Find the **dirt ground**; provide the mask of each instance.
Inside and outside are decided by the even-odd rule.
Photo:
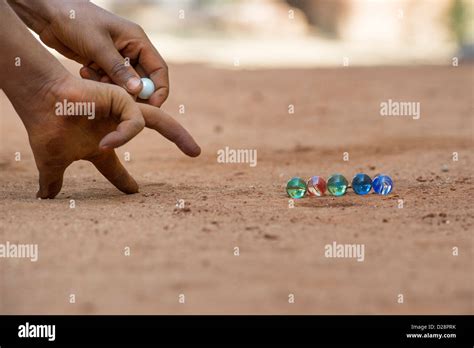
[[[186,126],[204,150],[200,158],[186,158],[175,146],[149,129],[118,150],[121,159],[127,151],[132,159],[124,164],[140,185],[140,193],[126,196],[117,190],[87,162],[76,162],[67,170],[62,191],[55,200],[36,200],[37,173],[25,130],[4,94],[0,93],[1,110],[1,217],[0,242],[39,244],[39,261],[0,258],[0,313],[14,314],[132,314],[231,313],[354,314],[431,313],[454,314],[474,313],[473,290],[473,96],[474,66],[305,69],[287,69],[256,71],[215,69],[197,65],[171,65],[171,95],[164,108]],[[338,171],[349,178],[358,172],[391,174],[396,187],[390,196],[356,196],[352,191],[342,197],[302,198],[291,210],[284,188],[291,176],[329,175]],[[388,100],[421,102],[421,118],[380,116],[380,103]],[[324,246],[333,242],[365,244],[365,260],[325,258]],[[258,165],[217,163],[217,151],[226,148],[258,150]],[[177,201],[184,200],[185,209],[176,208]],[[295,114],[288,114],[288,104],[295,106]],[[77,302],[70,304],[70,294],[75,294]],[[15,152],[21,152],[21,161],[15,161]],[[343,161],[343,152],[349,152],[349,161]],[[130,247],[131,256],[124,256],[125,247]],[[185,106],[185,114],[178,113],[180,104]],[[459,248],[459,256],[453,256],[453,247]],[[179,294],[185,295],[185,304],[179,302]],[[289,293],[294,295],[295,303],[289,303]],[[74,199],[76,207],[71,209],[69,200]],[[458,152],[458,161],[453,161],[453,152]],[[77,74],[78,66],[69,66]],[[237,246],[241,255],[233,255]],[[402,293],[403,303],[396,302]]]

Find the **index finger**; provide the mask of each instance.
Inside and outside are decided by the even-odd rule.
[[[169,83],[168,66],[151,42],[148,39],[146,44],[141,50],[139,58],[139,63],[148,77],[152,80],[155,86],[155,91],[148,100],[150,104],[159,107],[162,105],[169,95]]]
[[[169,140],[175,143],[182,152],[191,157],[197,157],[202,151],[190,134],[175,120],[160,109],[146,104],[138,104],[145,120],[145,126],[149,128],[154,129],[157,131]]]

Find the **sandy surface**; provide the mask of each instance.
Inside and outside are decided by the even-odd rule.
[[[140,184],[140,193],[128,196],[119,192],[87,162],[75,162],[66,172],[63,189],[55,200],[36,200],[37,173],[24,128],[4,94],[0,93],[1,129],[0,167],[1,171],[1,218],[0,243],[38,243],[39,259],[36,263],[23,259],[0,259],[0,313],[136,313],[312,313],[316,314],[363,313],[473,313],[473,129],[473,66],[449,67],[367,68],[256,71],[218,70],[196,65],[171,65],[172,94],[164,107],[188,128],[204,150],[198,159],[185,158],[174,145],[147,129],[117,153],[131,152],[131,161],[125,165]],[[373,175],[381,171],[393,176],[396,190],[387,197],[372,195],[360,197],[351,192],[342,197],[303,198],[291,210],[283,187],[291,176],[329,175],[337,171],[349,177],[360,171]],[[386,99],[421,102],[421,119],[379,116],[379,104]],[[365,244],[365,260],[324,258],[324,246],[333,242]],[[216,151],[225,147],[258,150],[258,165],[216,163]],[[179,199],[185,200],[185,210],[175,208]],[[295,115],[288,114],[288,104],[295,104]],[[69,303],[69,294],[76,294],[76,304]],[[404,304],[397,303],[397,294],[404,294]],[[179,104],[185,105],[185,115],[178,114]],[[16,163],[14,154],[21,151],[22,160]],[[452,152],[459,152],[459,161],[452,161]],[[76,201],[76,209],[69,209],[70,198]],[[179,294],[185,294],[185,304],[178,303]],[[131,256],[123,255],[126,246],[131,247]],[[288,294],[295,295],[295,303],[288,303]],[[453,247],[459,247],[459,256],[452,256]],[[349,152],[349,161],[343,161],[343,152]],[[234,256],[234,247],[239,247],[241,256]],[[400,198],[405,207],[398,209]]]

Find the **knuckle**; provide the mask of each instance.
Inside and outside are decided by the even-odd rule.
[[[118,99],[122,104],[120,105],[124,106],[128,103],[134,102],[133,101],[133,99],[129,93],[123,88],[117,85],[112,85],[113,84],[110,85],[113,90],[113,92]]]
[[[132,30],[139,36],[146,36],[144,29],[138,24],[134,23],[132,25]]]
[[[115,77],[115,78],[124,76],[125,75],[131,75],[128,68],[125,64],[125,61],[124,60],[120,61],[114,62],[112,66],[111,65],[110,73],[112,78]]]
[[[117,100],[123,100],[128,94],[123,88],[118,86],[119,85],[111,84],[107,84],[106,87],[108,88],[110,95],[113,99],[117,98]]]
[[[135,125],[136,125],[138,131],[142,130],[145,126],[145,121],[143,117],[137,117],[135,121]]]
[[[125,98],[129,97],[128,91],[127,93],[126,90],[121,87],[117,85],[111,84],[110,87],[112,88],[113,92],[117,94],[119,98]]]

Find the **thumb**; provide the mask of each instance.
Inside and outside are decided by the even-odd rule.
[[[142,83],[138,74],[119,52],[111,40],[106,40],[101,46],[100,52],[94,55],[94,60],[105,72],[112,80],[116,84],[126,89],[130,93],[135,95],[140,93],[142,87]]]

